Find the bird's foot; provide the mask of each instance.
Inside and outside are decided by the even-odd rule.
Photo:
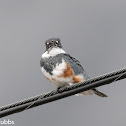
[[[59,87],[55,90],[59,93],[63,93],[62,92],[60,89],[63,87]]]

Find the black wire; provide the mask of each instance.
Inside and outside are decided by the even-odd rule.
[[[28,109],[44,104],[60,99],[76,94],[81,92],[84,91],[98,87],[104,85],[111,83],[118,80],[126,78],[126,69],[122,69],[114,72],[109,73],[105,75],[100,76],[86,81],[75,84],[71,86],[66,87],[59,89],[59,92],[62,92],[60,93],[59,94],[56,90],[52,91],[48,93],[37,96],[21,101],[20,101],[16,103],[11,104],[0,108],[0,118],[4,117],[8,115],[22,111]]]

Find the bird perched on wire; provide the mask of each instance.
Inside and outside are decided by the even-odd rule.
[[[47,79],[57,87],[57,92],[59,89],[59,88],[70,85],[90,79],[89,78],[78,60],[66,53],[62,48],[62,46],[59,38],[49,38],[45,43],[46,48],[46,52],[41,56],[40,64],[42,73],[44,74]],[[96,89],[93,89],[79,93],[82,95],[91,95],[95,94],[102,97],[106,97],[108,96],[104,94]]]

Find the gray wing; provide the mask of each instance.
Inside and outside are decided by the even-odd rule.
[[[40,66],[43,67],[45,63],[46,62],[44,58],[41,58],[40,62]]]
[[[47,59],[41,58],[40,63],[40,67],[42,67],[48,72],[52,75],[53,68],[53,64],[50,63],[52,62],[48,62],[51,60]]]
[[[52,75],[53,68],[55,67],[58,62],[58,64],[62,63],[62,59],[66,60],[64,61],[66,62],[70,65],[73,70],[75,74],[76,75],[83,74],[83,75],[85,79],[85,80],[89,79],[89,78],[85,71],[78,60],[68,54],[64,53],[60,53],[62,54],[59,54],[53,57],[51,57],[47,59],[45,59],[41,58],[40,62],[40,66],[43,67],[44,67],[44,69]]]
[[[86,79],[90,79],[89,78],[84,69],[81,65],[79,61],[73,57],[68,54],[61,54],[64,55],[63,58],[65,61],[66,62],[70,65],[73,70],[75,74],[76,75],[83,74],[85,79],[88,80]]]

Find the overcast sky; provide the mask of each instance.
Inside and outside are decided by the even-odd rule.
[[[2,106],[47,92],[56,89],[42,74],[40,70],[40,61],[41,55],[45,50],[45,40],[51,37],[60,37],[64,50],[80,61],[87,73],[91,78],[126,67],[126,15],[126,0],[1,0],[0,3],[0,72],[0,106]],[[84,96],[79,97],[73,96],[34,108],[26,111],[5,117],[0,120],[8,119],[15,122],[15,126],[92,126],[122,126],[126,125],[126,99],[125,101],[126,93],[126,81],[125,79],[109,85],[98,88],[101,91],[108,95],[108,98],[101,98],[95,95],[93,96]]]

